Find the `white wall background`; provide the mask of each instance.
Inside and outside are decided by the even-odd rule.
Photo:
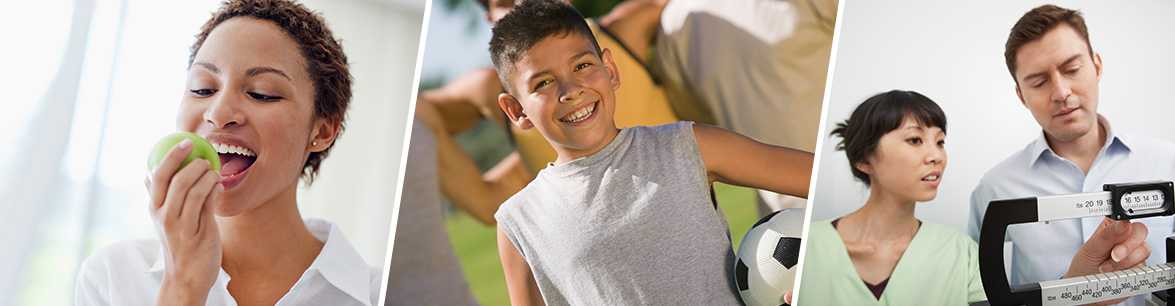
[[[147,149],[160,137],[175,130],[175,116],[184,85],[189,48],[199,28],[219,5],[220,0],[180,1],[117,0],[48,0],[29,3],[28,11],[0,20],[0,33],[15,43],[0,49],[0,56],[10,60],[0,86],[7,95],[4,112],[0,112],[0,185],[0,255],[0,305],[70,305],[76,266],[95,249],[126,239],[156,239],[145,205],[146,193],[142,185]],[[347,121],[348,127],[323,165],[315,184],[298,192],[303,216],[324,218],[338,224],[369,265],[379,268],[384,264],[407,121],[425,0],[302,0],[310,8],[321,12],[349,57],[353,78],[353,98]]]
[[[408,113],[415,71],[424,0],[419,0],[418,8],[405,8],[372,1],[346,1],[312,0],[305,3],[327,17],[336,36],[343,40],[344,49],[349,58],[354,79],[352,104],[348,112],[347,127],[321,168],[320,175],[310,187],[301,189],[299,202],[304,215],[324,218],[338,224],[370,266],[383,267],[395,200],[399,192],[396,187],[409,117]]]
[[[847,214],[863,205],[868,193],[864,185],[853,179],[844,152],[834,150],[839,139],[826,136],[835,124],[848,118],[854,108],[868,96],[892,89],[915,90],[928,96],[943,108],[948,118],[946,145],[949,161],[937,199],[919,204],[916,214],[920,219],[966,230],[970,193],[987,170],[1040,135],[1040,128],[1016,97],[1013,82],[1005,66],[1003,48],[1009,30],[1022,14],[1039,5],[1049,3],[1083,11],[1094,50],[1101,53],[1103,61],[1099,112],[1107,117],[1114,129],[1175,141],[1175,102],[1169,93],[1175,81],[1175,23],[1175,2],[1167,1],[949,1],[914,0],[910,1],[843,1],[842,27],[837,38],[839,47],[833,58],[835,62],[822,138],[813,205],[813,220],[826,220]]]

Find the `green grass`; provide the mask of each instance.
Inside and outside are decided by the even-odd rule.
[[[454,213],[447,218],[446,225],[456,253],[459,258],[466,277],[477,300],[483,305],[509,305],[503,273],[497,255],[495,229],[480,224],[465,213]],[[758,218],[754,190],[716,183],[715,188],[719,204],[727,217],[736,249],[742,235]]]
[[[509,305],[503,272],[497,254],[495,228],[480,224],[466,213],[460,212],[449,216],[446,221],[447,229],[466,278],[475,296],[481,305]]]

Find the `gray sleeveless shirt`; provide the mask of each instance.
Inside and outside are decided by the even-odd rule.
[[[593,155],[543,169],[530,184],[503,204],[495,215],[500,227],[529,264],[546,305],[738,305],[737,292],[730,280],[734,258],[726,222],[711,200],[710,188],[690,121],[659,126],[626,128],[605,148]]]

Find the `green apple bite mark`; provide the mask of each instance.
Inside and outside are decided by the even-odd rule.
[[[153,169],[157,167],[169,150],[185,139],[191,140],[192,146],[192,150],[186,158],[180,163],[180,168],[185,166],[197,158],[209,161],[212,171],[219,173],[221,168],[219,156],[214,147],[205,139],[193,133],[187,132],[178,132],[166,136],[162,138],[154,145],[148,160],[148,169]]]

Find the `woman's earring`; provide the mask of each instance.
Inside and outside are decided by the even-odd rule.
[[[317,141],[312,141],[312,146],[317,146],[317,144],[318,146]]]

